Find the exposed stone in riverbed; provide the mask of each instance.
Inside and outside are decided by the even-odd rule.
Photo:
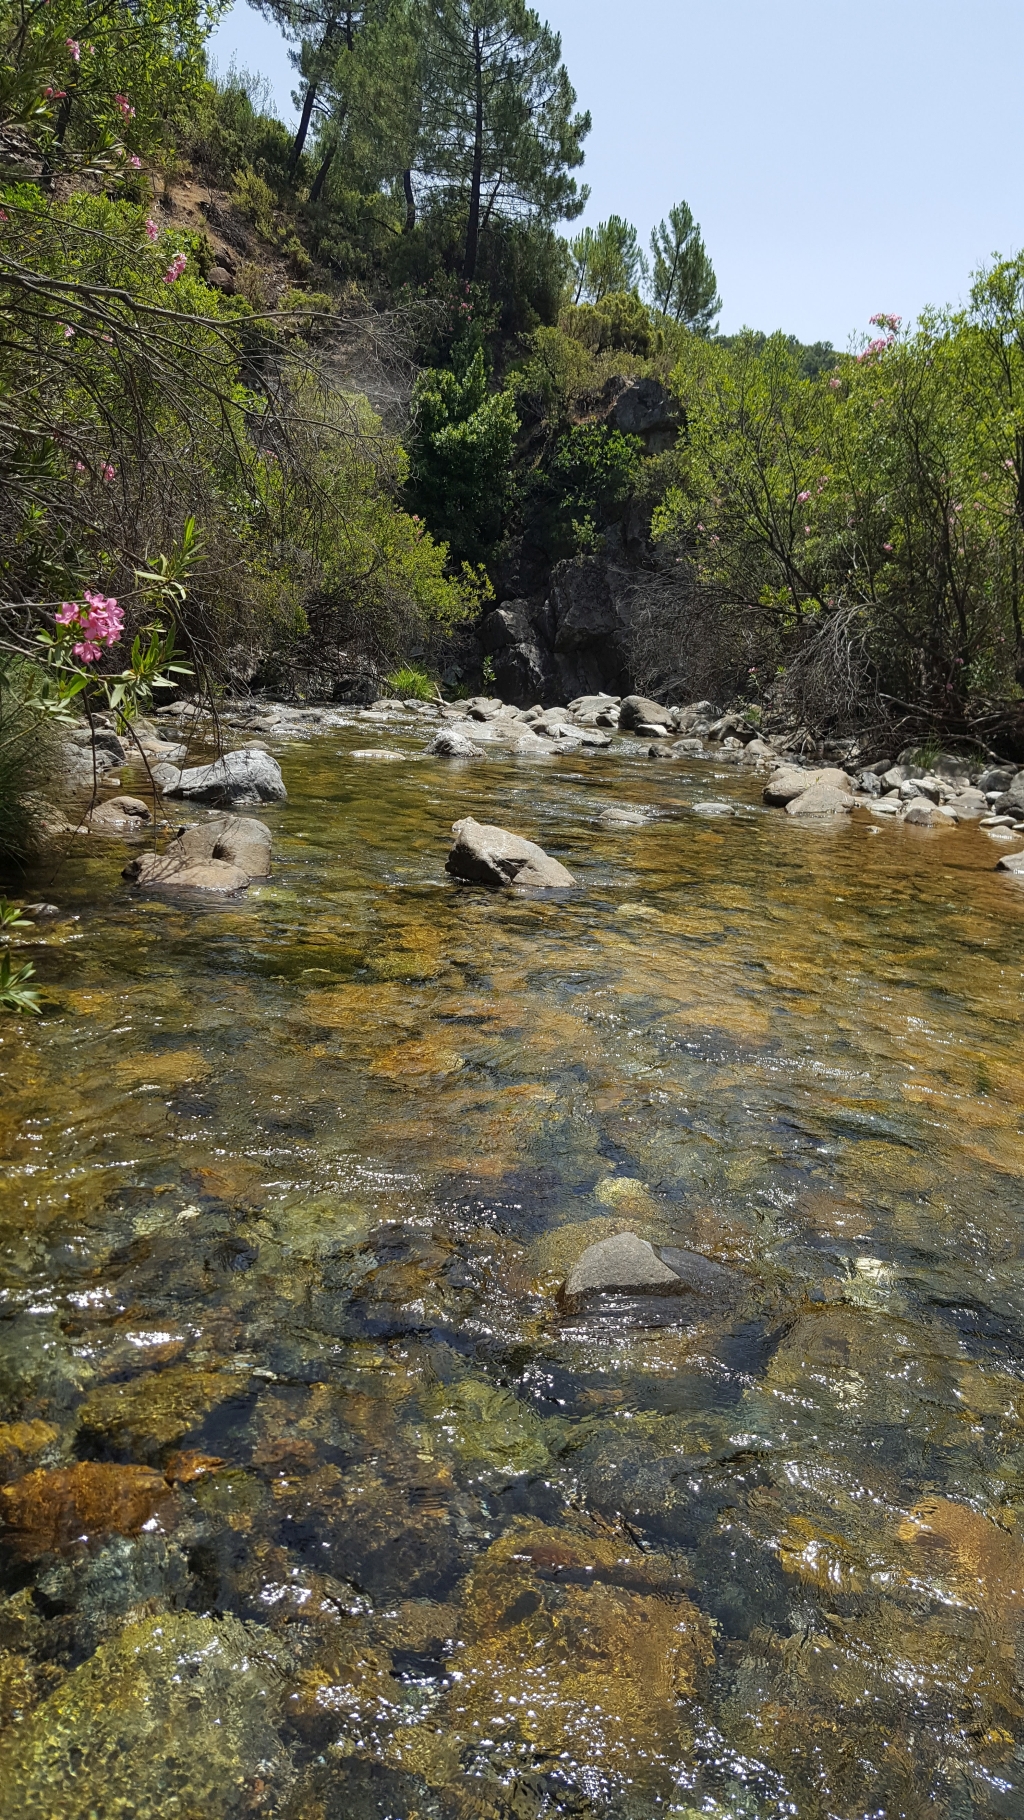
[[[446,862],[446,870],[455,877],[494,887],[567,887],[576,884],[573,875],[536,844],[496,826],[478,823],[472,818],[465,818],[453,825],[455,843]]]

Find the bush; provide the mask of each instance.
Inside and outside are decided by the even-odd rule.
[[[386,677],[386,682],[393,695],[400,699],[412,699],[433,702],[437,700],[437,687],[426,671],[412,664],[406,664]]]

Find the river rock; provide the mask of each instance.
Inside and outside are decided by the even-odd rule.
[[[472,758],[483,755],[481,749],[467,734],[455,726],[441,728],[426,748],[427,754],[451,758]]]
[[[561,1305],[574,1312],[590,1297],[605,1295],[675,1295],[687,1293],[719,1298],[732,1294],[743,1280],[736,1274],[699,1253],[678,1247],[654,1247],[634,1233],[628,1231],[594,1243],[583,1252],[560,1290]]]
[[[905,823],[912,826],[933,826],[937,819],[936,811],[933,804],[923,797],[909,802],[903,814],[902,818]]]
[[[852,794],[852,783],[846,772],[836,768],[826,768],[810,770],[793,765],[784,765],[770,777],[763,791],[764,803],[774,806],[785,806],[792,800],[816,786],[827,786],[837,791]]]
[[[672,724],[671,711],[655,701],[636,695],[630,695],[623,699],[620,705],[618,723],[621,729],[628,730],[639,729],[641,725],[649,727],[653,725],[669,728]]]
[[[1002,793],[1009,790],[1018,773],[1015,766],[990,766],[981,773],[977,781],[977,788],[984,793]]]
[[[446,862],[446,870],[455,877],[495,887],[568,887],[576,883],[572,874],[558,862],[552,859],[536,844],[494,825],[480,824],[468,816],[454,824],[455,843]]]
[[[848,788],[843,790],[830,783],[818,782],[787,802],[786,811],[789,816],[835,816],[849,814],[854,806],[853,797]]]
[[[151,822],[152,816],[149,807],[140,799],[125,795],[118,795],[95,807],[89,817],[89,826],[98,831],[123,832],[127,830],[136,830]]]
[[[581,1299],[592,1294],[674,1293],[681,1288],[679,1276],[659,1258],[651,1244],[630,1231],[597,1242],[585,1250],[569,1274],[561,1292],[561,1300],[568,1306],[578,1305]]]
[[[997,862],[996,869],[1005,871],[1019,877],[1024,877],[1024,850],[1018,852],[1003,855]]]
[[[250,748],[243,748],[226,754],[211,764],[182,770],[176,783],[165,790],[165,794],[216,806],[237,807],[284,800],[287,794],[279,765],[270,754]]]
[[[182,776],[180,767],[170,762],[162,762],[151,767],[149,774],[150,780],[162,794],[171,794]]]
[[[145,887],[153,887],[196,890],[229,895],[247,888],[251,881],[248,873],[238,866],[212,859],[191,864],[171,864],[166,857],[146,852],[124,869],[122,876],[130,882]]]
[[[382,748],[353,749],[349,754],[351,759],[390,762],[404,762],[406,755],[394,749]]]
[[[86,1539],[113,1532],[126,1535],[137,1534],[142,1527],[173,1502],[166,1480],[159,1472],[144,1466],[82,1461],[69,1467],[34,1470],[0,1492],[0,1511],[7,1540],[13,1542],[21,1554],[28,1556],[67,1549]]]
[[[650,819],[650,812],[620,807],[613,805],[602,812],[598,819],[601,825],[612,828],[644,826]]]
[[[596,727],[588,727],[583,730],[581,743],[586,747],[597,749],[610,747],[612,743],[611,734]]]
[[[181,863],[193,864],[215,860],[240,868],[251,878],[266,878],[271,872],[272,830],[254,817],[223,815],[211,818],[208,822],[194,824],[178,832],[166,851],[165,858],[178,857]]]
[[[958,793],[951,799],[950,806],[954,808],[959,820],[976,820],[984,816],[988,808],[987,800],[979,788],[968,788]]]

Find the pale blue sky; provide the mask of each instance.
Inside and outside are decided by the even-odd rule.
[[[784,0],[550,0],[537,8],[562,33],[564,57],[581,102],[594,116],[583,175],[593,191],[587,221],[616,212],[635,222],[644,237],[673,202],[684,196],[701,223],[725,303],[721,327],[783,327],[807,340],[829,338],[841,347],[880,309],[913,317],[926,303],[954,303],[965,296],[971,272],[995,251],[1014,252],[1024,243],[1024,195],[1020,149],[1024,54],[1024,5],[1018,0],[901,0],[873,8],[843,0],[797,6]],[[288,119],[293,76],[277,31],[239,0],[214,37],[214,56],[223,70],[231,59],[266,72]]]

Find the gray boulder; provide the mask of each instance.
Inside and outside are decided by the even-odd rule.
[[[560,1290],[560,1301],[568,1310],[577,1310],[593,1297],[651,1295],[657,1296],[691,1294],[720,1298],[732,1294],[742,1281],[738,1274],[697,1253],[684,1248],[666,1246],[657,1248],[630,1231],[596,1242],[583,1252]]]
[[[472,818],[464,818],[452,826],[455,842],[446,863],[446,869],[452,876],[494,887],[566,887],[575,885],[575,878],[560,863],[550,858],[538,845],[495,825],[480,824]]]
[[[852,794],[827,783],[817,782],[789,801],[786,806],[786,813],[791,816],[834,816],[848,814],[852,811],[854,804]]]
[[[1019,877],[1024,877],[1024,850],[1004,855],[997,861],[997,869],[1005,871]]]
[[[482,755],[481,748],[473,742],[469,735],[455,726],[441,728],[425,750],[430,755],[452,758],[474,758]]]
[[[180,771],[176,784],[165,788],[165,794],[215,806],[233,807],[254,806],[260,803],[284,800],[287,794],[279,765],[270,754],[250,747],[225,754],[212,764]]]
[[[669,728],[673,724],[671,711],[658,703],[638,695],[629,695],[621,702],[619,710],[619,726],[624,730],[637,730],[642,726],[648,727],[655,726]]]
[[[1017,775],[1017,768],[1013,766],[995,766],[984,769],[977,781],[977,788],[984,793],[1008,791]]]
[[[251,817],[224,815],[178,830],[163,854],[148,852],[133,860],[122,875],[128,880],[148,886],[179,887],[232,892],[270,874],[272,837],[267,825]]]
[[[609,426],[625,434],[639,437],[644,443],[649,454],[663,453],[674,446],[683,422],[681,408],[666,387],[656,379],[644,377],[630,381],[614,378],[607,383],[606,391],[616,394],[605,419]]]
[[[822,785],[852,795],[852,783],[847,774],[837,768],[826,768],[810,770],[792,765],[784,765],[770,777],[763,790],[763,799],[766,804],[777,806],[785,806],[794,799],[804,794],[815,786]]]
[[[150,823],[152,819],[150,808],[140,799],[125,795],[118,795],[94,807],[89,817],[89,827],[98,832],[121,833],[127,831],[136,831]]]

